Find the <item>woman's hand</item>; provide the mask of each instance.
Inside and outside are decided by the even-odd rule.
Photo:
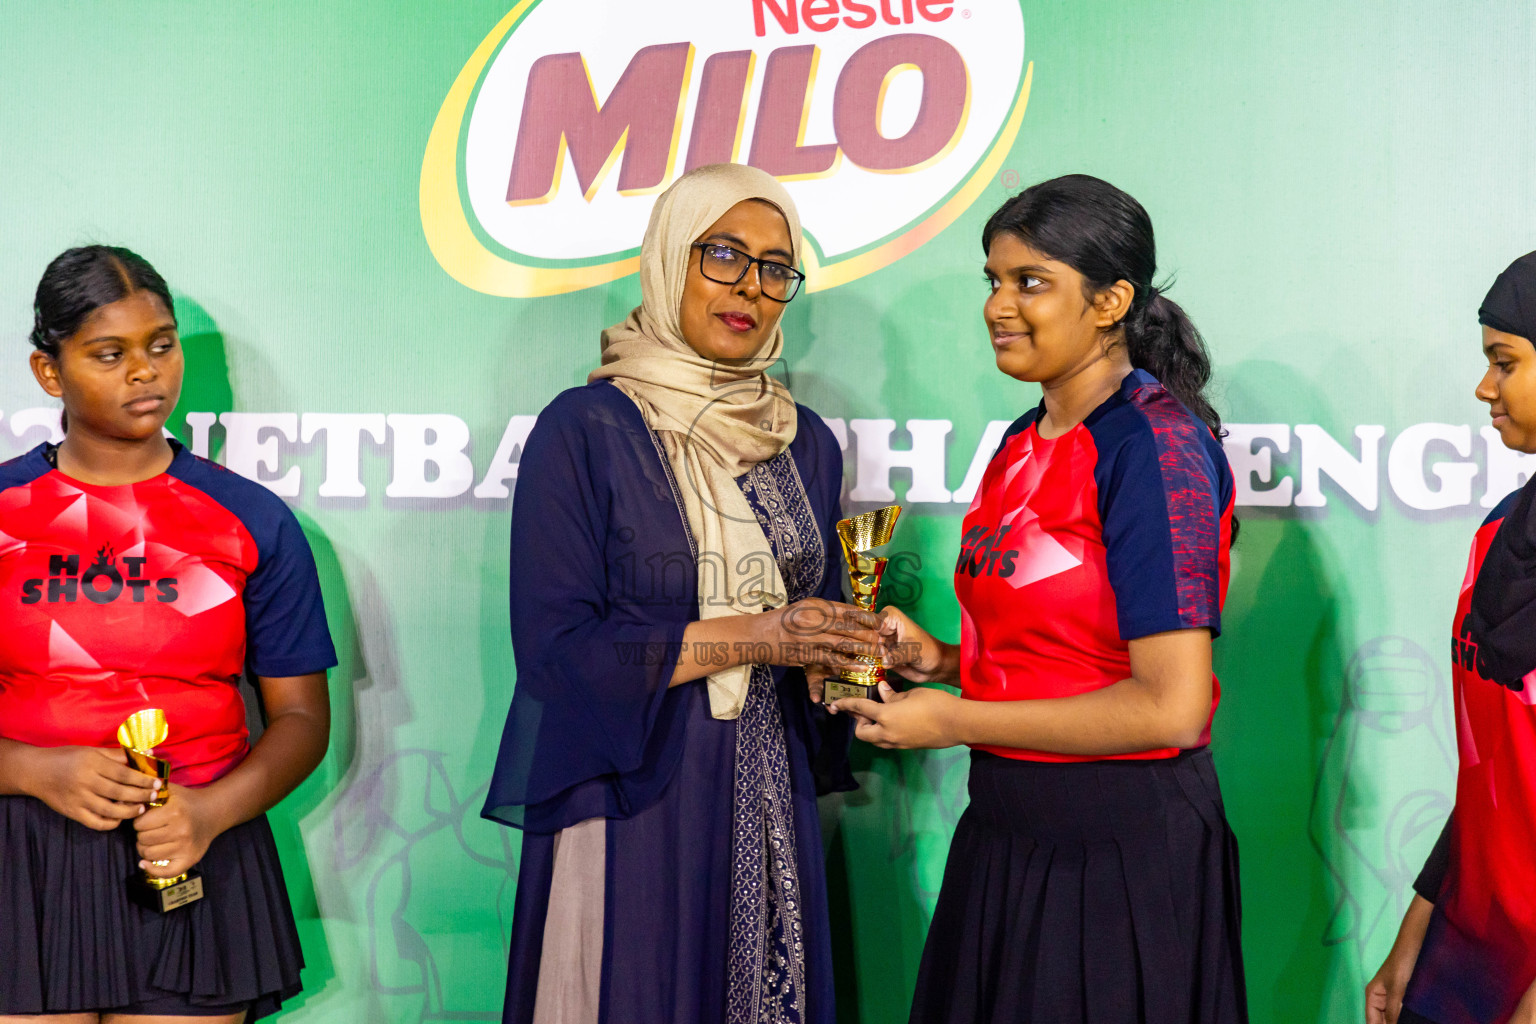
[[[777,613],[777,630],[783,635],[780,645],[787,664],[798,664],[804,668],[810,700],[817,705],[823,702],[826,680],[849,667],[869,668],[853,657],[860,654],[878,660],[882,652],[878,615],[850,605],[811,598],[789,606]]]
[[[126,820],[142,815],[159,787],[160,782],[127,765],[120,751],[77,746],[37,747],[14,743],[8,745],[7,760],[12,761],[10,789],[37,798],[58,813],[94,830],[110,831]]]
[[[964,742],[957,720],[966,702],[957,696],[938,689],[918,688],[899,693],[883,682],[878,687],[884,703],[860,698],[843,698],[830,705],[831,711],[852,713],[856,720],[855,735],[860,739],[885,749],[925,749],[951,747]]]
[[[959,685],[959,646],[940,642],[897,607],[888,607],[882,612],[880,629],[885,665],[911,681],[922,683],[937,682],[949,685]]]
[[[1385,962],[1365,988],[1365,1024],[1396,1024],[1402,1009],[1404,994],[1418,957],[1434,905],[1416,894],[1405,916],[1394,944]]]
[[[746,664],[762,664],[819,669],[812,683],[821,685],[830,674],[845,668],[870,667],[855,660],[861,654],[878,663],[881,656],[879,616],[850,605],[811,597],[779,609],[693,621],[686,627],[677,664],[668,685],[675,686],[698,679],[720,670]]]
[[[821,704],[824,700],[826,680],[837,674],[837,670],[825,665],[806,666],[804,670],[807,680],[810,700],[815,704]]]
[[[168,801],[160,807],[151,807],[135,820],[134,825],[138,834],[137,845],[141,860],[138,866],[154,877],[169,878],[183,874],[201,861],[211,843],[224,829],[213,823],[207,795],[197,789],[177,786]]]
[[[768,640],[770,657],[765,663],[827,670],[819,674],[823,680],[837,670],[861,667],[855,656],[862,656],[878,660],[882,657],[880,616],[851,605],[814,598],[808,598],[762,615],[773,636]],[[750,661],[759,662],[763,660],[753,656]]]

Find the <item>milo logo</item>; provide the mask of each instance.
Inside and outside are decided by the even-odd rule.
[[[1029,91],[1022,14],[1017,0],[710,0],[594,5],[573,0],[524,0],[482,41],[451,87],[428,140],[420,191],[424,231],[438,261],[455,279],[486,293],[525,297],[555,294],[600,284],[630,274],[654,197],[689,169],[731,160],[759,166],[786,184],[806,228],[808,288],[827,288],[856,278],[900,259],[953,222],[994,178],[1018,133]]]

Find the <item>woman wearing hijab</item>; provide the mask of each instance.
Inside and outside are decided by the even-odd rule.
[[[543,412],[523,451],[511,530],[511,625],[518,679],[484,815],[525,831],[514,915],[504,1021],[543,1024],[832,1021],[830,936],[815,797],[818,789],[853,788],[845,761],[849,733],[812,701],[824,675],[878,649],[877,618],[842,604],[834,525],[840,515],[841,453],[827,425],[765,372],[783,353],[779,318],[800,285],[801,226],[788,193],[767,173],[740,165],[712,165],[685,175],[657,200],[640,250],[641,307],[602,335],[602,362],[584,386],[562,393]]]
[[[1460,594],[1451,637],[1460,765],[1453,813],[1415,886],[1416,892],[1390,955],[1365,990],[1367,1024],[1536,1024],[1536,507],[1536,477],[1499,503],[1476,534]],[[1498,277],[1479,311],[1483,350],[1489,365],[1474,393],[1489,406],[1493,426],[1509,449],[1536,454],[1536,255],[1533,251],[1515,262]]]

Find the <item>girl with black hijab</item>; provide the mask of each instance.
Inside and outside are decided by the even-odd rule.
[[[1390,955],[1366,989],[1366,1024],[1534,1024],[1536,1018],[1536,730],[1536,480],[1502,500],[1476,533],[1453,624],[1452,646],[1460,763],[1454,811],[1415,886],[1416,893]],[[1536,454],[1536,252],[1532,252],[1516,261],[1498,277],[1478,313],[1488,368],[1476,390],[1506,447]]]

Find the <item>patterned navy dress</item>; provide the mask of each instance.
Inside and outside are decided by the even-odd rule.
[[[565,392],[545,409],[525,446],[514,505],[511,547],[511,620],[518,681],[484,815],[525,830],[511,943],[504,1021],[697,1022],[701,1024],[830,1024],[834,1015],[829,925],[816,792],[854,787],[847,768],[848,724],[810,703],[803,672],[759,665],[753,669],[744,711],[734,722],[711,718],[703,681],[668,688],[684,630],[697,616],[697,556],[670,467],[631,399],[606,381]],[[797,438],[786,453],[755,467],[738,481],[767,537],[792,601],[812,595],[841,601],[841,562],[832,538],[840,514],[841,454],[835,438],[817,415],[801,406]],[[563,927],[570,876],[580,879],[586,937],[574,952],[548,934]],[[597,995],[573,1013],[551,983],[553,973],[571,974],[574,959]],[[592,851],[574,876],[561,862],[579,842]],[[598,818],[601,835],[579,838]]]

